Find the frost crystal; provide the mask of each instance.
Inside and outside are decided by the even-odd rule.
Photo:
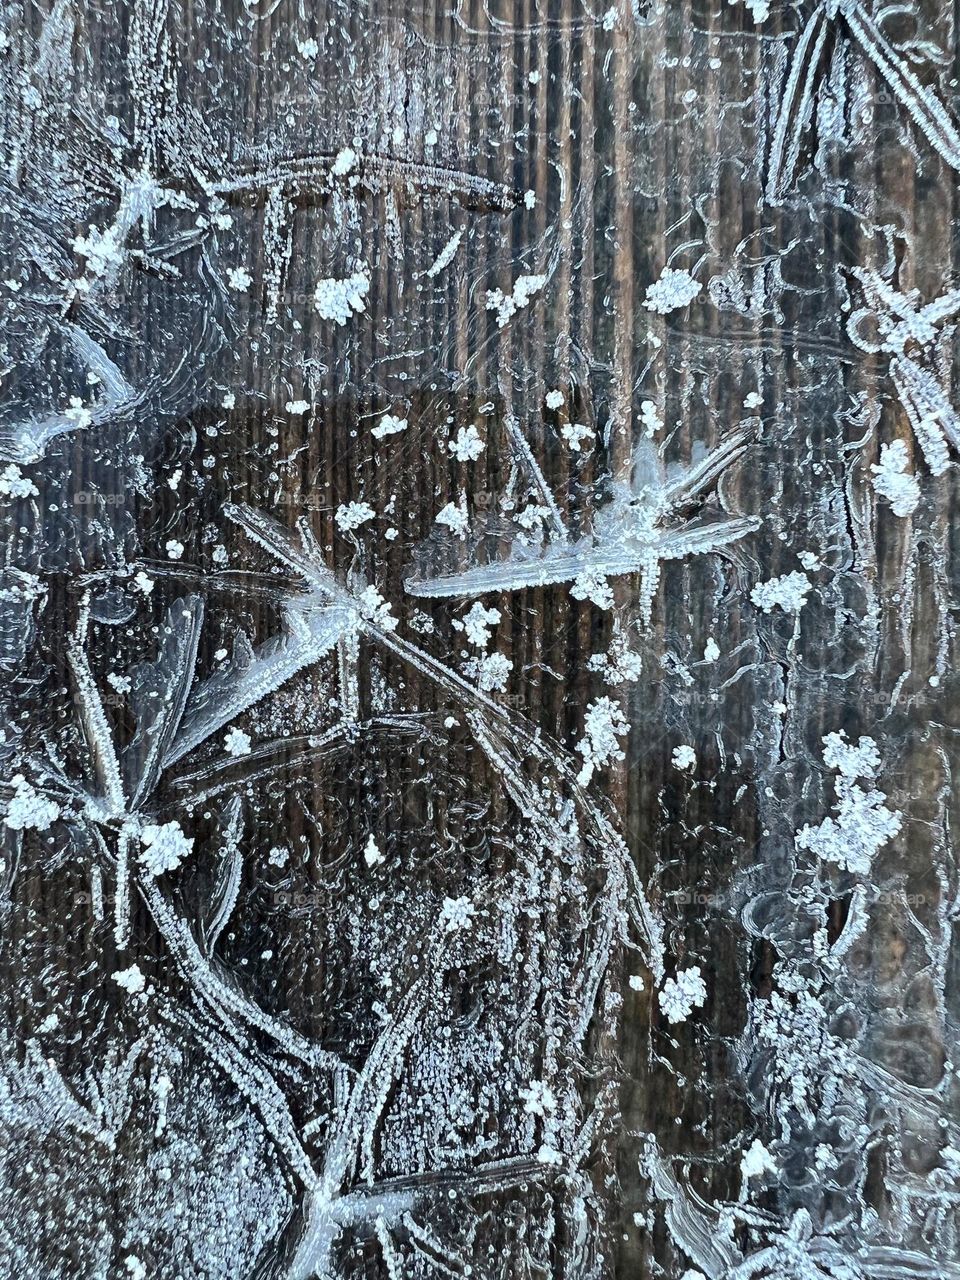
[[[568,443],[572,452],[578,453],[582,451],[587,444],[591,445],[595,435],[594,431],[589,426],[579,423],[566,423],[561,428],[561,435]]]
[[[589,783],[595,770],[612,761],[624,760],[625,754],[620,745],[619,739],[629,733],[629,725],[624,717],[621,704],[613,701],[608,696],[601,696],[588,706],[585,718],[585,736],[577,745],[577,750],[584,758],[584,763],[578,775],[578,780],[583,786]]]
[[[314,307],[322,319],[330,320],[339,326],[346,325],[353,313],[363,312],[370,284],[369,277],[361,270],[344,279],[330,278],[321,279],[316,286],[314,297]]]
[[[920,501],[920,487],[916,476],[909,471],[909,461],[906,446],[902,440],[895,440],[890,445],[882,446],[879,463],[871,466],[874,490],[889,502],[894,514],[899,517],[907,517],[914,512]]]
[[[351,501],[338,507],[334,517],[337,527],[344,532],[350,532],[375,518],[376,513],[368,503],[364,502]]]
[[[385,631],[394,631],[397,626],[397,619],[392,615],[391,606],[384,598],[375,586],[369,585],[359,594],[358,601],[362,617],[372,622]]]
[[[372,435],[378,439],[405,431],[408,425],[408,420],[391,414],[384,414],[376,427],[372,428]]]
[[[114,972],[112,976],[115,982],[130,994],[137,994],[143,991],[145,987],[145,978],[137,964],[133,964],[127,969]]]
[[[34,829],[40,831],[46,831],[60,816],[60,807],[40,793],[20,773],[11,779],[14,794],[7,805],[4,821],[6,826],[14,830]]]
[[[480,688],[486,692],[501,691],[506,688],[512,667],[510,661],[504,654],[494,653],[482,658],[477,667],[477,677]]]
[[[615,602],[612,588],[601,570],[597,569],[585,569],[577,575],[572,584],[570,590],[573,598],[581,601],[590,600],[594,605],[603,610],[609,610],[613,608]]]
[[[687,306],[702,291],[702,286],[692,278],[687,271],[670,268],[665,268],[659,279],[647,288],[644,306],[647,310],[661,314],[667,314],[673,311]]]
[[[458,506],[450,502],[444,506],[435,518],[436,523],[444,525],[461,538],[465,537],[469,527],[469,519],[464,506]]]
[[[755,1139],[751,1145],[744,1154],[741,1160],[741,1173],[744,1178],[748,1179],[761,1177],[765,1173],[776,1173],[778,1169],[776,1162],[759,1139]]]
[[[520,1089],[520,1096],[524,1101],[524,1108],[525,1112],[545,1118],[556,1111],[557,1104],[555,1096],[547,1083],[540,1080],[534,1080],[524,1089]]]
[[[487,609],[479,602],[475,602],[463,620],[462,625],[468,642],[479,648],[485,648],[491,639],[490,627],[499,623],[502,616],[498,609]]]
[[[452,933],[470,929],[476,914],[475,907],[469,898],[463,897],[454,899],[448,897],[444,899],[440,913],[440,922],[445,932]]]
[[[0,495],[14,497],[21,497],[38,496],[39,490],[28,477],[24,477],[19,467],[14,464],[9,464],[0,474]]]
[[[141,829],[140,838],[142,847],[139,860],[149,874],[155,877],[178,868],[182,862],[190,853],[194,843],[193,838],[186,838],[177,820],[161,824],[147,824]]]
[[[692,770],[696,764],[696,754],[694,749],[688,745],[681,745],[674,748],[672,756],[672,762],[675,768],[682,770]]]
[[[456,438],[448,442],[448,449],[458,461],[463,462],[474,461],[480,457],[485,447],[484,443],[475,426],[473,424],[459,430]]]
[[[233,290],[241,292],[247,291],[252,283],[252,277],[244,268],[232,268],[227,270],[228,283]]]
[[[807,595],[812,588],[812,584],[804,573],[796,571],[774,578],[754,587],[751,593],[751,601],[765,613],[770,613],[775,608],[779,608],[785,612],[797,612],[803,607]]]
[[[664,1015],[671,1024],[683,1022],[688,1018],[694,1009],[702,1006],[708,994],[701,973],[701,966],[694,966],[686,970],[679,972],[676,979],[667,978],[659,995],[659,1004]]]
[[[379,847],[373,834],[371,833],[368,838],[364,851],[364,859],[367,866],[371,868],[378,865],[383,864],[387,859]]]
[[[884,807],[887,796],[877,789],[865,790],[854,782],[856,778],[873,779],[881,763],[874,739],[861,736],[857,748],[846,742],[842,734],[829,734],[824,739],[824,761],[827,767],[840,770],[834,783],[838,803],[833,807],[837,817],[828,817],[815,828],[807,824],[795,835],[796,846],[857,875],[868,875],[875,855],[902,829],[902,814]]]
[[[251,738],[249,734],[238,728],[231,728],[224,737],[224,748],[228,755],[238,757],[250,754],[251,748]]]
[[[548,277],[544,275],[531,275],[520,276],[515,283],[512,293],[506,295],[499,289],[487,292],[486,304],[487,310],[496,310],[498,326],[502,328],[511,320],[518,310],[525,308],[529,302],[544,286]]]

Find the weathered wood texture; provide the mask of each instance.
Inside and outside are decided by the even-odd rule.
[[[936,451],[960,443],[952,413],[956,187],[950,144],[928,121],[956,89],[954,10],[933,4],[887,14],[775,4],[517,4],[45,3],[5,10],[2,339],[3,530],[4,779],[8,806],[23,778],[58,814],[4,829],[1,1275],[59,1277],[422,1276],[849,1280],[957,1276],[956,910],[955,471]],[[583,557],[633,553],[635,563],[586,583],[522,568],[565,535]],[[920,500],[901,516],[873,482],[881,448],[901,440]],[[511,559],[518,581],[437,598],[407,587]],[[672,509],[656,466],[671,479],[734,439],[729,465]],[[588,777],[590,708],[614,700],[630,726]],[[144,830],[174,821],[193,847],[154,876]],[[707,993],[673,1022],[659,993],[697,965]],[[668,266],[700,286],[683,305],[647,306]],[[839,732],[878,745],[840,768],[822,740]],[[654,519],[679,533],[671,551],[630,514],[663,497]],[[462,622],[474,600],[500,613],[477,644]],[[943,312],[898,338],[890,326],[942,296]],[[110,743],[125,749],[122,802],[108,797]],[[334,575],[307,600],[299,554]],[[475,424],[483,451],[458,461],[457,434]],[[161,742],[156,777],[133,796],[153,741]],[[755,588],[792,573],[791,584],[771,603]],[[325,279],[346,311],[335,319],[317,289]],[[751,525],[718,544],[719,525],[741,516]],[[848,787],[838,834],[820,829]],[[349,503],[369,503],[370,517],[349,529]],[[384,414],[408,425],[377,438]],[[129,933],[114,920],[129,890]]]

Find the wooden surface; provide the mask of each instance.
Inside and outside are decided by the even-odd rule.
[[[194,597],[204,608],[190,701],[230,653],[287,635],[300,580],[230,516],[243,503],[292,533],[303,519],[342,588],[374,584],[398,620],[395,635],[477,685],[462,619],[473,598],[501,612],[488,649],[509,659],[509,680],[485,702],[367,634],[358,638],[358,721],[327,752],[316,745],[346,711],[334,654],[304,663],[163,773],[142,820],[179,822],[195,843],[183,866],[156,884],[201,943],[238,863],[239,896],[209,957],[218,982],[345,1064],[351,1089],[394,1031],[395,1062],[370,1087],[369,1140],[335,1190],[419,1177],[410,1205],[339,1228],[330,1264],[336,1276],[655,1277],[955,1276],[956,1127],[953,776],[956,749],[954,469],[931,475],[890,372],[891,353],[858,348],[845,321],[865,301],[859,268],[928,303],[954,284],[956,179],[839,16],[827,35],[811,126],[782,199],[769,198],[770,151],[792,58],[812,7],[777,5],[760,25],[743,3],[500,6],[171,3],[28,6],[5,15],[3,280],[3,429],[91,392],[66,326],[91,334],[132,389],[119,411],[53,438],[36,458],[6,451],[37,491],[4,504],[5,774],[49,784],[51,761],[97,790],[68,647],[84,639],[115,743],[131,743],[137,724],[119,674],[155,658],[166,610]],[[99,861],[89,822],[58,792],[63,814],[46,832],[5,829],[3,1183],[4,1276],[295,1276],[312,1203],[250,1075],[265,1071],[317,1176],[327,1171],[346,1104],[328,1071],[304,1067],[260,1029],[229,1030],[137,891],[129,946],[118,948],[111,919],[116,864]],[[653,439],[666,466],[688,465],[738,431],[750,444],[704,499],[707,511],[756,517],[756,530],[724,551],[664,561],[649,623],[640,616],[641,575],[612,576],[613,609],[574,598],[567,582],[454,600],[413,598],[406,579],[508,555],[519,509],[549,491],[574,541],[589,538],[645,435],[646,401],[662,422]],[[877,789],[903,822],[863,875],[800,854],[795,833],[826,819],[836,798],[821,739],[839,731],[878,742]],[[882,27],[925,86],[953,104],[954,11],[926,5]],[[98,276],[75,238],[113,225],[139,171],[170,193]],[[576,785],[587,708],[603,695],[618,700],[629,723],[623,757]],[[657,948],[636,924],[641,898],[661,920],[666,977],[701,966],[706,1003],[674,1026],[658,1004]],[[903,519],[872,488],[870,467],[892,440],[904,440],[922,499]],[[316,284],[361,270],[370,282],[361,307],[341,326],[317,313]],[[692,303],[662,316],[643,305],[666,266],[688,271],[702,288]],[[621,633],[643,663],[635,681],[609,688],[590,664]],[[794,571],[811,584],[799,612],[758,607],[752,589]],[[919,351],[949,402],[954,351],[952,319]],[[543,288],[501,328],[487,293],[544,274]],[[231,726],[273,751],[269,777],[223,754]],[[808,995],[820,1032],[761,1028],[773,999],[797,1009]],[[448,444],[475,422],[486,445],[476,462],[457,462]],[[810,1224],[803,1267],[775,1253],[790,1225]],[[334,517],[349,502],[368,502],[376,515],[348,537]],[[777,1171],[747,1180],[740,1161],[758,1138]],[[523,1098],[533,1080],[553,1081],[555,1109],[540,1116]],[[474,903],[475,922],[459,933],[443,926],[447,900]],[[471,529],[457,540],[435,518],[462,498]],[[131,997],[112,976],[136,962],[148,992]],[[328,176],[345,147],[355,151],[354,184]],[[572,451],[563,424],[591,427],[590,447]],[[379,442],[371,431],[389,412],[408,428]],[[509,1162],[502,1181],[470,1178],[489,1159]],[[825,957],[860,909],[866,924]],[[679,746],[696,751],[690,772],[672,762]],[[457,235],[449,266],[429,269]]]

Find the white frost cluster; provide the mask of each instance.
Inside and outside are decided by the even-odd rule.
[[[252,278],[248,272],[243,268],[230,268],[227,272],[228,283],[231,289],[240,292],[244,292],[249,289],[252,282]]]
[[[874,490],[889,502],[894,514],[899,517],[907,517],[914,512],[920,501],[920,486],[916,477],[909,469],[909,460],[905,442],[896,439],[889,445],[882,446],[879,463],[871,466]]]
[[[758,1139],[754,1139],[753,1143],[742,1156],[740,1168],[743,1179],[760,1178],[765,1173],[777,1173],[778,1166],[762,1142]]]
[[[902,829],[902,814],[885,807],[886,795],[875,788],[866,790],[857,784],[856,779],[873,779],[881,763],[875,740],[863,736],[856,747],[846,741],[842,732],[824,737],[824,761],[827,767],[838,770],[839,776],[834,780],[837,802],[834,806],[836,817],[828,817],[816,827],[806,824],[795,836],[796,847],[858,875],[868,875],[875,855]]]
[[[557,1104],[555,1096],[546,1081],[535,1080],[530,1082],[527,1088],[520,1090],[520,1096],[524,1101],[524,1108],[525,1112],[545,1118],[555,1112]]]
[[[600,609],[609,610],[614,607],[614,597],[612,589],[603,573],[597,569],[584,569],[575,579],[571,587],[571,594],[574,599],[581,601],[589,600]]]
[[[621,705],[606,696],[602,696],[588,705],[585,720],[585,736],[577,745],[577,750],[584,758],[584,763],[578,775],[580,785],[588,785],[596,769],[614,760],[622,760],[626,757],[618,740],[629,733],[629,725],[624,717]]]
[[[448,449],[459,462],[475,461],[479,458],[485,447],[484,441],[479,434],[475,425],[471,424],[465,428],[460,429],[455,439],[448,442]]]
[[[249,734],[238,728],[234,727],[227,732],[224,739],[224,750],[231,756],[238,757],[249,755],[251,751],[251,738]]]
[[[12,497],[22,497],[37,496],[39,491],[30,479],[22,475],[19,467],[14,464],[9,464],[0,474],[0,495]]]
[[[560,434],[568,444],[572,452],[579,453],[586,447],[591,447],[595,436],[593,429],[583,423],[566,423],[561,428]]]
[[[702,286],[690,276],[687,271],[670,268],[665,268],[659,279],[647,288],[644,306],[647,310],[660,314],[666,314],[687,306],[702,291]]]
[[[354,312],[358,313],[364,310],[364,300],[369,291],[370,282],[368,276],[361,270],[346,278],[325,278],[320,280],[316,287],[314,297],[314,307],[322,319],[331,320],[339,326],[346,325]]]
[[[481,660],[477,666],[477,677],[480,688],[486,692],[502,691],[506,688],[511,670],[511,663],[505,655],[498,653],[488,655]]]
[[[372,428],[372,434],[376,439],[381,440],[385,437],[405,431],[408,425],[408,420],[391,414],[384,414],[376,427]]]
[[[14,794],[8,803],[4,820],[6,826],[15,830],[33,829],[45,832],[60,815],[59,805],[40,794],[25,778],[22,774],[17,774],[12,779]]]
[[[112,976],[114,981],[129,994],[137,994],[143,991],[145,986],[145,979],[137,963],[124,970],[115,971]]]
[[[695,1008],[701,1007],[706,1000],[707,992],[702,976],[700,966],[694,966],[686,970],[679,972],[676,979],[668,978],[659,994],[659,1004],[664,1015],[672,1025],[685,1021]]]
[[[487,609],[479,602],[475,602],[460,624],[464,630],[467,641],[479,648],[486,648],[491,638],[490,627],[499,623],[502,616],[498,609]]]
[[[471,928],[474,917],[476,913],[473,905],[468,897],[453,898],[445,897],[440,914],[440,922],[445,932],[452,933]]]
[[[367,522],[375,518],[375,511],[367,502],[352,502],[340,505],[335,514],[334,519],[337,526],[342,532],[351,532]]]
[[[155,877],[178,868],[182,861],[191,853],[194,841],[186,837],[177,820],[161,824],[148,824],[143,827],[140,834],[142,848],[139,860],[149,874]]]
[[[469,527],[469,518],[464,507],[448,502],[435,517],[435,522],[448,528],[460,538],[465,537]]]
[[[797,571],[773,578],[754,587],[751,593],[751,601],[765,613],[769,613],[775,608],[779,608],[786,612],[797,612],[803,607],[807,595],[812,588],[812,584],[805,574]]]
[[[364,859],[367,866],[371,868],[385,862],[386,858],[382,851],[379,847],[373,834],[371,833],[368,838],[364,851]]]
[[[375,586],[369,585],[359,594],[359,603],[361,615],[385,631],[395,631],[397,626],[397,619],[392,615],[391,607]]]
[[[674,748],[672,756],[672,762],[675,768],[682,771],[692,770],[696,764],[696,753],[692,747],[684,744]]]
[[[488,310],[496,310],[498,326],[502,328],[511,320],[518,310],[525,308],[533,297],[544,287],[547,279],[545,275],[526,274],[519,277],[515,283],[511,294],[505,294],[499,289],[487,291],[486,306]]]

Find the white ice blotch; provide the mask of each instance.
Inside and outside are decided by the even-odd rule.
[[[332,278],[321,279],[316,286],[314,297],[314,307],[322,319],[331,320],[339,326],[346,325],[354,312],[358,313],[364,310],[365,301],[370,285],[369,277],[361,270],[344,279]]]
[[[361,615],[366,619],[385,631],[394,631],[397,627],[397,620],[392,614],[391,606],[374,585],[367,585],[360,594],[358,598]]]
[[[286,412],[292,415],[299,416],[307,413],[311,407],[310,402],[303,399],[287,401],[285,407]]]
[[[374,518],[376,513],[368,503],[351,501],[338,507],[334,517],[337,527],[344,532],[351,532]]]
[[[249,734],[238,728],[234,727],[227,732],[224,739],[224,750],[231,756],[238,757],[249,755],[251,751],[251,738]]]
[[[128,969],[115,971],[112,976],[113,980],[130,995],[141,993],[145,987],[145,978],[137,964],[133,964]]]
[[[319,46],[317,41],[313,37],[297,41],[297,47],[300,54],[303,58],[308,60],[316,58],[319,53]]]
[[[154,588],[154,580],[149,577],[143,570],[139,570],[134,578],[134,583],[138,590],[145,596],[149,596]]]
[[[702,286],[685,271],[666,267],[659,279],[647,288],[644,306],[647,310],[663,315],[687,306],[702,291]]]
[[[30,784],[21,773],[11,778],[14,794],[7,804],[4,820],[5,825],[14,830],[34,829],[40,831],[46,831],[60,816],[60,808],[55,802],[45,797]]]
[[[448,442],[448,449],[459,462],[475,461],[479,458],[485,447],[484,441],[479,434],[475,425],[472,424],[464,428],[460,428],[455,439]]]
[[[141,829],[140,838],[142,847],[139,859],[141,864],[149,874],[155,877],[178,868],[183,860],[191,853],[194,842],[192,838],[187,838],[176,820],[161,824],[147,824]]]
[[[458,230],[448,241],[426,272],[427,277],[433,279],[447,267],[453,259],[461,242],[463,235],[463,230]]]
[[[473,903],[466,897],[452,898],[446,897],[442,905],[439,920],[445,932],[452,933],[470,929],[476,913]]]
[[[581,571],[574,580],[571,587],[571,594],[574,599],[581,601],[589,600],[597,607],[603,610],[611,610],[614,605],[614,597],[612,588],[602,571],[598,569],[588,568]]]
[[[714,663],[720,656],[721,651],[714,638],[709,636],[704,649],[703,661],[707,663]]]
[[[588,705],[585,720],[585,735],[577,745],[577,750],[584,758],[584,763],[578,774],[580,785],[588,785],[596,769],[612,761],[620,761],[626,758],[618,740],[628,734],[629,726],[623,715],[621,704],[604,695]]]
[[[899,439],[888,445],[882,446],[879,463],[871,466],[874,490],[890,503],[894,516],[907,517],[914,512],[920,501],[920,486],[916,477],[909,469],[909,459],[905,443]]]
[[[545,394],[545,405],[548,410],[558,410],[564,406],[564,396],[562,391],[558,389],[552,389]]]
[[[532,1080],[526,1088],[520,1090],[520,1096],[524,1102],[524,1111],[529,1114],[536,1115],[545,1118],[552,1114],[556,1111],[557,1103],[555,1095],[546,1082],[539,1080]]]
[[[464,506],[448,502],[435,517],[435,522],[448,528],[460,538],[464,538],[469,528],[469,518]]]
[[[511,670],[511,663],[505,655],[498,653],[493,653],[483,658],[477,665],[477,679],[481,690],[488,692],[503,691],[507,685]]]
[[[30,479],[24,476],[18,466],[10,463],[0,474],[0,495],[10,497],[23,497],[38,496],[39,490]]]
[[[387,436],[397,434],[407,430],[408,420],[392,414],[384,414],[376,427],[372,428],[372,434],[376,439],[381,440]]]
[[[770,1153],[759,1139],[754,1139],[753,1143],[742,1156],[740,1168],[743,1179],[760,1178],[765,1173],[778,1173],[778,1166]]]
[[[875,855],[902,829],[902,814],[885,807],[886,795],[874,787],[866,791],[854,779],[873,779],[881,763],[874,739],[861,737],[856,747],[846,741],[844,734],[828,734],[824,739],[824,761],[827,767],[838,770],[839,775],[834,781],[837,802],[834,807],[836,817],[828,817],[816,827],[806,824],[795,836],[796,846],[857,875],[868,875]]]
[[[561,427],[560,434],[568,444],[572,452],[579,453],[592,446],[595,435],[593,429],[583,423],[566,423]]]
[[[228,283],[231,289],[239,292],[243,292],[247,291],[252,283],[252,276],[243,268],[230,268],[227,272]]]
[[[547,279],[546,275],[527,274],[517,278],[511,294],[505,294],[499,289],[488,291],[486,299],[487,310],[496,310],[498,326],[502,328],[511,320],[518,310],[525,308],[533,297],[544,287]]]
[[[169,539],[165,544],[166,555],[170,560],[177,561],[181,559],[185,550],[183,542],[173,539]]]
[[[629,986],[631,990],[638,992],[644,990],[645,983],[642,975],[636,974],[632,974],[629,978]]]
[[[640,424],[646,437],[651,438],[663,427],[663,422],[660,416],[655,403],[648,399],[641,402],[640,409]]]
[[[675,768],[682,771],[692,771],[696,764],[696,753],[692,747],[684,744],[674,748],[672,756],[672,763]]]
[[[679,972],[676,979],[667,978],[659,995],[659,1004],[664,1015],[672,1025],[685,1021],[695,1008],[701,1007],[706,1000],[707,992],[702,976],[700,966],[694,966],[686,970]]]
[[[356,168],[358,161],[358,157],[355,151],[350,147],[345,147],[340,150],[335,158],[332,168],[332,174],[336,177],[344,177]]]
[[[812,584],[805,574],[797,571],[773,578],[754,587],[751,593],[751,601],[765,613],[769,613],[775,608],[779,608],[786,612],[797,612],[803,607],[807,595],[812,588]]]
[[[364,861],[369,868],[382,864],[386,861],[386,857],[379,847],[373,834],[371,833],[368,838],[364,851]]]
[[[500,622],[502,615],[499,609],[487,609],[479,602],[475,602],[461,623],[453,623],[464,630],[467,641],[479,648],[486,648],[491,638],[490,626],[494,626]]]

